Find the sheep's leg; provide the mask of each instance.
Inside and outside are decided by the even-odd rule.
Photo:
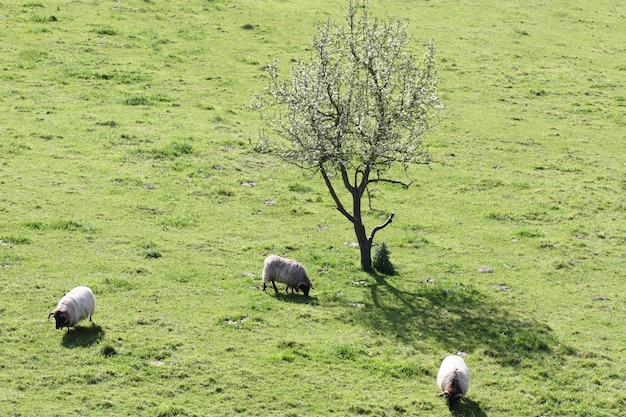
[[[277,293],[279,292],[275,284],[274,280],[271,281],[276,293]]]
[[[266,284],[264,281],[263,286],[263,291],[266,292]]]
[[[89,319],[89,321],[92,322],[92,317],[90,314]]]

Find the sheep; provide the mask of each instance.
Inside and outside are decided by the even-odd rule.
[[[271,255],[265,259],[263,273],[262,272],[263,282],[263,291],[266,291],[266,283],[271,282],[276,292],[278,293],[275,282],[286,284],[286,292],[291,288],[292,292],[302,290],[304,295],[308,297],[312,285],[303,266],[298,262],[275,255]]]
[[[459,399],[464,397],[469,387],[469,371],[464,361],[460,356],[454,355],[449,355],[442,362],[437,377],[437,385],[443,392],[438,396],[447,398],[450,411],[455,406]]]
[[[65,327],[69,328],[74,326],[80,321],[89,317],[90,323],[95,310],[96,304],[95,297],[91,289],[85,286],[79,286],[74,288],[60,299],[56,308],[49,314],[48,319],[54,315],[56,323],[56,330]]]

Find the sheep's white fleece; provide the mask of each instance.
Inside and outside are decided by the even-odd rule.
[[[437,376],[437,384],[444,394],[447,393],[451,396],[461,396],[465,395],[469,387],[469,371],[464,361],[460,356],[454,355],[450,355],[443,360]]]
[[[289,287],[297,289],[299,285],[303,283],[310,287],[311,283],[303,266],[299,263],[295,261],[275,255],[271,255],[265,259],[263,272],[262,275],[264,284],[273,281],[285,284]]]
[[[55,311],[67,313],[68,319],[67,327],[71,327],[83,319],[90,318],[94,314],[96,305],[95,297],[91,289],[85,286],[79,286],[74,288],[64,296],[60,300]]]

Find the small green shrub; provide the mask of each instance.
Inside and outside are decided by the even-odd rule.
[[[379,272],[386,275],[395,275],[395,269],[390,259],[390,252],[385,242],[378,246],[375,252],[373,262],[374,269]]]

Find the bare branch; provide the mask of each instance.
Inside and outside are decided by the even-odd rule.
[[[356,191],[356,181],[354,186],[351,184],[348,176],[348,172],[344,164],[340,165],[340,170],[344,186],[353,195]]]
[[[400,185],[407,190],[415,181],[416,180],[412,180],[407,183],[397,180],[388,179],[382,178],[377,178],[375,179],[370,179],[369,182],[371,183],[380,182],[384,182],[393,184]]]
[[[367,190],[368,202],[368,206],[371,211],[375,211],[372,204],[372,194],[375,192],[381,192],[378,190],[370,190],[370,189],[368,185],[366,192]]]
[[[320,165],[319,169],[321,173],[327,187],[336,205],[336,209],[341,213],[349,220],[354,223],[355,219],[344,207],[335,191],[333,186],[327,173],[323,165]]]
[[[391,213],[388,218],[384,223],[373,228],[370,235],[369,239],[370,243],[372,243],[375,235],[378,231],[384,228],[391,223],[395,214]]]

